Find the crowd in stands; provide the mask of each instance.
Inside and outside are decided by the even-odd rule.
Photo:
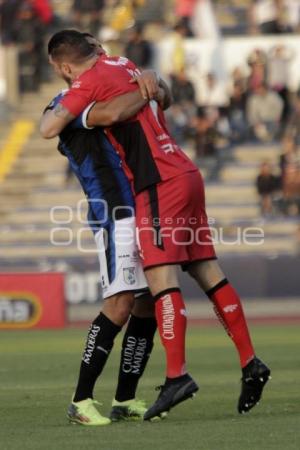
[[[263,143],[282,142],[282,153],[277,169],[272,167],[268,161],[263,162],[256,181],[257,189],[261,199],[262,215],[271,215],[276,211],[283,214],[296,215],[300,213],[300,163],[298,149],[300,142],[300,92],[290,92],[288,84],[291,64],[295,55],[287,45],[275,45],[268,51],[258,48],[248,54],[245,67],[235,67],[224,85],[224,80],[219,79],[217,73],[199,74],[199,86],[197,90],[182,64],[175,65],[168,75],[174,102],[167,114],[169,126],[173,135],[181,146],[193,148],[196,162],[207,170],[207,180],[215,181],[219,179],[220,172],[225,163],[233,159],[232,145],[248,142]],[[45,55],[45,42],[50,33],[66,26],[72,26],[92,33],[109,41],[116,41],[119,49],[142,69],[152,67],[155,55],[154,46],[144,33],[144,25],[151,23],[177,34],[180,38],[201,38],[208,25],[194,19],[201,16],[199,8],[222,10],[232,8],[237,10],[239,3],[235,1],[183,0],[163,0],[147,2],[143,0],[68,0],[64,2],[47,0],[0,0],[1,40],[3,45],[19,45],[20,82],[21,91],[36,90],[41,82],[49,77]],[[247,17],[245,30],[252,34],[271,34],[298,32],[300,20],[300,0],[249,0],[245,10]],[[53,4],[68,4],[68,14],[62,16],[53,8]],[[211,19],[210,30],[215,27]],[[209,12],[205,17],[212,18]]]
[[[43,80],[47,80],[47,61],[45,53],[45,40],[52,24],[54,20],[54,16],[50,1],[46,0],[0,0],[0,34],[2,46],[18,46],[19,83],[21,92],[30,91],[36,91]]]

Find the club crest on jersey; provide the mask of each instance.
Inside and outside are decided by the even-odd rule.
[[[71,87],[77,89],[81,87],[81,81],[77,80],[78,81],[74,81]]]
[[[125,283],[129,285],[133,285],[136,281],[135,271],[135,267],[129,267],[123,269],[123,276]]]

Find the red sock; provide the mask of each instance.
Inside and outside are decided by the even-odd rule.
[[[185,348],[186,314],[185,305],[179,288],[172,288],[164,291],[155,296],[156,301],[155,306],[155,313],[161,340],[166,352],[167,372],[167,378],[174,378],[182,375],[186,373],[185,364]]]
[[[245,317],[240,299],[236,292],[226,279],[224,279],[208,292],[207,294],[213,303],[215,312],[226,331],[233,341],[239,353],[241,367],[245,367],[254,356],[255,354],[249,333]]]

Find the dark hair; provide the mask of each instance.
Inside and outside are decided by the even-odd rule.
[[[86,37],[90,37],[91,38],[96,39],[91,33],[85,32],[80,33],[86,38]]]
[[[53,35],[48,44],[48,52],[49,56],[51,56],[53,60],[58,61],[64,59],[70,62],[79,63],[91,57],[95,54],[95,48],[93,45],[89,44],[85,36],[81,32],[74,30],[63,30]]]

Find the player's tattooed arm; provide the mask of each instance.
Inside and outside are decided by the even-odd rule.
[[[87,123],[88,127],[101,126],[111,126],[118,122],[121,122],[135,115],[141,109],[146,105],[148,101],[143,98],[141,93],[138,89],[138,91],[128,93],[121,96],[116,97],[108,102],[97,102],[89,111],[87,117]]]
[[[40,132],[43,138],[48,139],[54,138],[59,135],[59,134],[65,127],[69,123],[74,119],[74,115],[69,112],[64,106],[59,103],[51,110],[47,110],[43,115],[40,122]]]

